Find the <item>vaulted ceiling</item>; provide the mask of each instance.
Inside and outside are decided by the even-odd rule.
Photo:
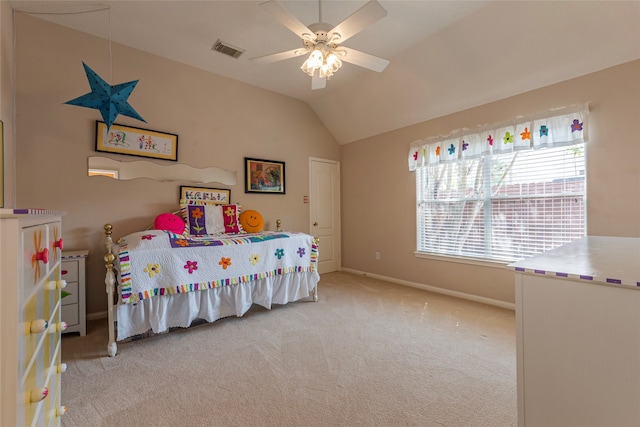
[[[305,56],[267,64],[255,64],[251,58],[302,47],[301,39],[258,6],[264,1],[192,1],[188,0],[92,1],[14,1],[10,2],[14,9],[104,38],[307,102],[340,143],[344,144],[555,83],[640,58],[640,1],[428,1],[378,0],[389,14],[346,41],[347,46],[391,61],[381,74],[346,63],[330,80],[325,89],[311,91],[311,78],[299,69]],[[366,0],[295,0],[282,0],[281,4],[307,26],[318,21],[321,12],[323,22],[335,25],[366,4]],[[218,39],[245,51],[235,59],[211,49]]]

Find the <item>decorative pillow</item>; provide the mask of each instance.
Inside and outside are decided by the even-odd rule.
[[[157,216],[154,221],[154,229],[161,230],[165,230],[174,233],[179,234],[183,234],[185,230],[185,221],[179,216],[172,213],[162,213]]]
[[[232,204],[228,205],[221,205],[224,221],[225,233],[238,233],[243,232],[239,219],[241,212],[241,207],[236,204]]]
[[[248,233],[257,233],[263,230],[264,226],[264,220],[262,216],[258,211],[252,210],[246,210],[241,213],[239,217],[239,221],[244,231]]]
[[[213,235],[227,233],[236,233],[243,232],[238,220],[241,209],[239,205],[221,205],[199,200],[181,200],[181,214],[188,227],[188,234],[200,236],[201,235]]]

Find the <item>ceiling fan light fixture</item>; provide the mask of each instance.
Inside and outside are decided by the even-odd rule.
[[[319,78],[330,78],[333,74],[339,70],[342,65],[342,61],[338,58],[336,54],[330,51],[325,53],[325,49],[318,46],[311,53],[302,65],[301,70],[310,76],[313,77],[317,69]]]
[[[308,57],[302,65],[301,70],[310,76],[313,76],[316,70],[322,66],[324,62],[324,57],[323,53],[319,48],[315,48]]]
[[[312,90],[325,88],[327,80],[342,67],[342,61],[375,71],[382,72],[390,61],[353,49],[342,47],[343,43],[362,30],[388,15],[386,11],[376,0],[371,0],[337,25],[333,26],[322,21],[322,0],[318,0],[319,14],[319,22],[307,26],[276,0],[269,0],[259,4],[286,27],[302,39],[304,49],[294,49],[287,51],[255,58],[251,60],[262,63],[273,62],[302,55],[309,54],[300,68],[304,73],[312,77]]]
[[[332,52],[329,52],[325,57],[326,64],[332,72],[333,73],[337,71],[341,68],[342,64],[342,62],[337,56],[337,55]]]

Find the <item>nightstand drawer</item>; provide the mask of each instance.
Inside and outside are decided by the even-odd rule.
[[[78,282],[78,261],[74,260],[75,261],[62,261],[62,268],[61,275],[62,279],[68,282]]]
[[[61,300],[62,305],[64,306],[72,304],[77,304],[79,300],[79,284],[76,280],[76,282],[67,282],[67,286],[61,291],[66,295]],[[64,275],[63,278],[64,281]]]
[[[61,312],[63,321],[66,322],[69,327],[79,324],[79,318],[78,305],[76,304],[69,305],[63,306]]]
[[[78,332],[82,336],[86,335],[85,282],[86,277],[85,262],[88,255],[88,250],[70,250],[62,252],[61,273],[61,278],[67,282],[67,287],[62,291],[66,296],[61,300],[62,308],[61,310],[62,320],[66,322],[69,327],[63,332],[68,333]]]

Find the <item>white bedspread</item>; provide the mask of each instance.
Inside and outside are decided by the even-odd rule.
[[[119,263],[120,303],[134,303],[157,296],[187,293],[253,281],[296,272],[316,271],[317,247],[312,236],[302,233],[280,232],[267,232],[252,234],[188,237],[158,230],[149,230],[131,234],[119,240]]]
[[[118,265],[119,301],[116,307],[118,341],[149,331],[160,334],[172,327],[189,327],[194,320],[201,319],[210,322],[229,316],[242,316],[254,303],[270,309],[272,304],[283,304],[309,297],[320,279],[316,266],[318,249],[313,237],[304,233],[268,232],[253,234],[189,237],[158,230],[148,230],[131,234],[118,241]]]

